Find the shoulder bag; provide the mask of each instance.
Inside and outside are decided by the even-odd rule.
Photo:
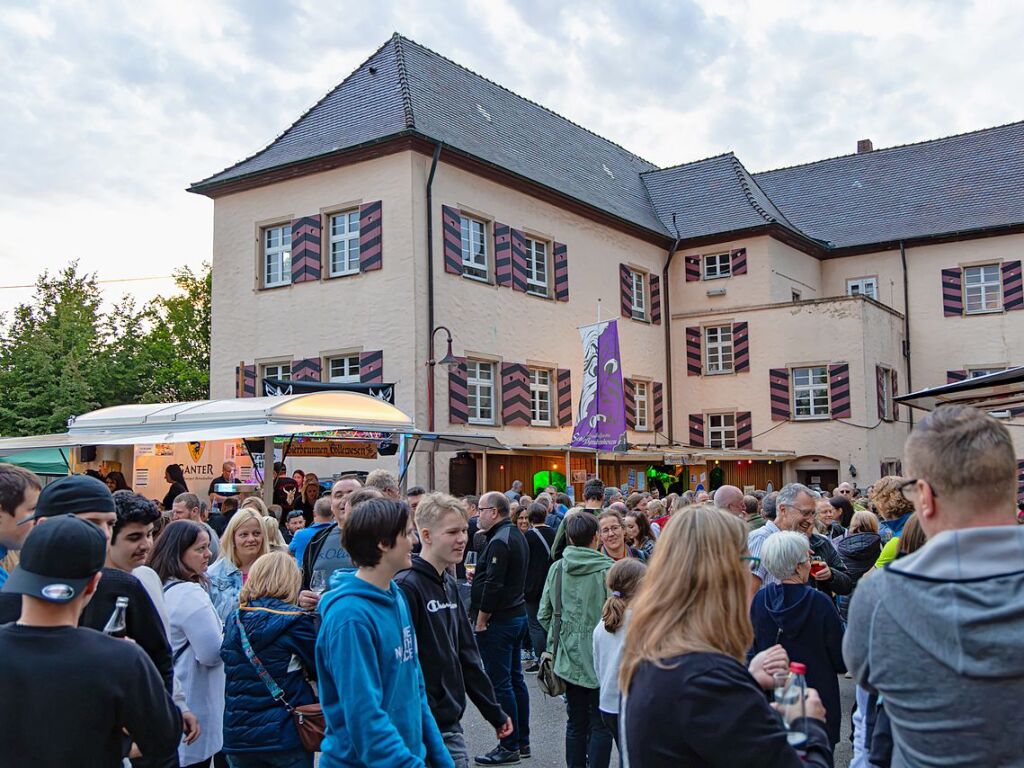
[[[542,692],[551,697],[557,697],[563,695],[566,690],[566,682],[554,673],[554,666],[560,639],[562,607],[562,578],[564,570],[564,562],[563,566],[555,565],[557,569],[552,587],[553,619],[552,617],[551,631],[554,636],[551,653],[545,650],[540,657],[538,676],[538,682]]]
[[[303,748],[309,752],[319,752],[325,733],[325,719],[320,702],[294,707],[288,702],[282,690],[263,665],[252,648],[237,610],[233,616],[240,635],[243,651],[274,699],[288,710],[291,714]]]

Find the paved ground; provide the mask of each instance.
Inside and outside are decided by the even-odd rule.
[[[531,696],[531,741],[533,757],[521,763],[528,768],[559,768],[565,765],[564,758],[565,707],[561,700],[547,697],[540,692],[535,675],[529,675],[527,681]],[[496,743],[494,731],[480,716],[475,708],[469,704],[463,723],[471,755],[484,753],[492,748]],[[852,681],[840,676],[840,685],[844,715],[842,739],[836,749],[835,768],[847,768],[851,755],[849,736],[849,716],[854,698],[854,687]],[[613,766],[617,765],[617,759],[613,754]]]

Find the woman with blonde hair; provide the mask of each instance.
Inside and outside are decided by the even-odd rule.
[[[312,767],[314,756],[303,748],[289,709],[315,702],[316,698],[308,680],[316,675],[315,655],[316,631],[312,614],[298,609],[296,602],[301,582],[301,574],[293,557],[286,552],[273,552],[255,561],[240,594],[240,606],[229,617],[221,650],[226,676],[223,750],[231,767],[266,766]],[[251,657],[257,658],[266,672],[284,695],[276,699],[261,677]]]
[[[250,509],[256,510],[260,515],[265,517],[270,515],[269,509],[263,500],[257,496],[250,496],[243,500],[239,507],[239,510]]]
[[[314,473],[306,473],[303,480],[300,493],[291,511],[297,510],[302,512],[307,526],[312,525],[314,509],[316,502],[322,494],[322,490],[318,476]]]
[[[754,636],[749,614],[752,560],[746,552],[747,527],[740,520],[707,504],[678,511],[659,539],[658,556],[653,559],[633,607],[619,677],[621,693],[620,718],[621,747],[629,764],[651,768],[729,767],[771,765],[777,768],[797,768],[808,765],[830,768],[833,764],[825,728],[825,712],[816,691],[807,692],[806,718],[789,723],[796,730],[806,730],[808,738],[803,746],[804,758],[788,743],[787,733],[763,692],[773,687],[773,674],[788,669],[788,656],[779,645],[762,652],[744,666]]]
[[[268,545],[268,550],[272,552],[283,551],[287,551],[288,545],[281,532],[279,523],[272,517],[263,517],[260,521],[262,525],[264,534],[264,538]]]
[[[269,548],[263,525],[264,517],[255,509],[248,507],[239,509],[230,519],[221,540],[221,557],[208,569],[207,574],[210,584],[210,596],[221,620],[225,623],[239,604],[239,595],[250,569],[259,557],[268,553]]]

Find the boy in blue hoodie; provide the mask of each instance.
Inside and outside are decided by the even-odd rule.
[[[349,515],[342,533],[342,545],[358,568],[355,572],[337,572],[319,607],[323,620],[316,651],[320,695],[326,721],[326,734],[322,745],[321,768],[424,768],[455,768],[427,702],[423,676],[418,661],[414,628],[405,596],[392,579],[398,571],[409,568],[416,531],[406,504],[386,499],[372,499],[356,506]]]

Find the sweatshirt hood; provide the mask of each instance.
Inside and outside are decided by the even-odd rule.
[[[611,558],[594,549],[569,545],[563,552],[566,573],[576,576],[581,576],[606,571],[613,563]]]
[[[319,613],[324,614],[335,603],[348,597],[357,596],[383,608],[392,607],[397,599],[399,589],[394,581],[390,582],[388,591],[384,591],[373,585],[357,577],[355,571],[345,571],[339,570],[330,578],[330,590],[323,596]]]
[[[930,655],[946,666],[967,677],[998,678],[1024,675],[1024,655],[1020,651],[1020,627],[1024,626],[1024,526],[1008,525],[940,532],[918,552],[894,562],[887,569],[882,596],[892,620],[918,642],[921,653]]]
[[[806,584],[785,584],[773,583],[768,585],[762,590],[765,607],[772,618],[784,633],[792,637],[798,635],[809,617],[813,606],[813,589]]]

